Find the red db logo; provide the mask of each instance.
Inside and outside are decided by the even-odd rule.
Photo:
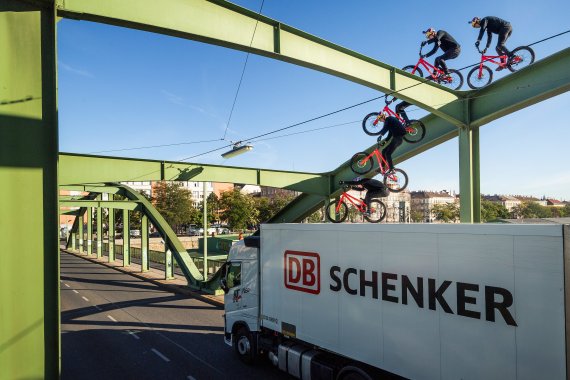
[[[291,289],[314,294],[320,294],[320,258],[317,253],[286,250],[284,254],[284,279],[285,287]]]

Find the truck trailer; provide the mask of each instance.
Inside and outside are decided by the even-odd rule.
[[[568,357],[566,288],[570,282],[565,266],[570,252],[570,225],[476,224],[383,224],[263,224],[258,236],[249,237],[232,246],[223,270],[222,287],[225,292],[225,341],[246,364],[268,359],[280,369],[299,379],[367,379],[390,378],[433,379],[567,379]]]

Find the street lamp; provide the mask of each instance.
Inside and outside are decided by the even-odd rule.
[[[240,145],[242,144],[241,140],[240,142],[235,143],[233,147],[230,151],[223,153],[221,156],[226,159],[229,158],[245,153],[253,149],[253,146],[248,144],[244,145]]]

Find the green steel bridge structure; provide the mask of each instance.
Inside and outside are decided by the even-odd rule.
[[[56,43],[57,23],[60,18],[86,20],[183,38],[249,52],[327,73],[387,93],[398,90],[398,97],[431,112],[422,119],[427,129],[426,138],[419,144],[404,144],[395,156],[395,162],[401,162],[458,136],[461,223],[480,223],[479,127],[520,109],[570,90],[570,48],[564,49],[477,91],[454,91],[420,79],[389,65],[344,48],[223,0],[0,0],[0,79],[0,181],[3,185],[0,200],[0,237],[3,249],[0,255],[0,378],[58,378],[60,373],[59,286],[59,207],[80,207],[74,214],[92,216],[97,209],[97,226],[100,231],[102,209],[121,210],[127,222],[131,211],[141,211],[143,227],[150,222],[158,228],[166,243],[166,254],[177,262],[192,287],[214,291],[216,284],[205,280],[170,227],[146,199],[120,182],[136,177],[138,181],[177,180],[228,182],[265,185],[298,191],[302,193],[269,222],[299,222],[340,192],[337,181],[351,176],[347,161],[328,173],[309,173],[63,153],[58,148],[57,57]],[[59,198],[59,189],[81,191],[85,196]],[[83,233],[82,223],[76,223],[73,232]],[[120,195],[122,200],[117,200],[104,194]],[[250,32],[258,24],[253,42]],[[96,254],[100,255],[100,244],[96,244]],[[143,236],[143,253],[147,237]]]

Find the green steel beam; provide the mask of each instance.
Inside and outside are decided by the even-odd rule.
[[[93,251],[93,212],[93,208],[91,207],[87,207],[87,213],[86,211],[87,219],[87,255],[92,255]]]
[[[472,127],[480,126],[521,109],[570,90],[570,48],[566,48],[539,61],[517,72],[512,73],[482,89],[469,94],[471,105],[471,113],[470,118]]]
[[[309,34],[264,16],[223,0],[199,0],[189,1],[167,0],[100,0],[96,1],[74,0],[57,0],[58,15],[72,19],[92,21],[168,35],[226,47],[264,56],[327,73],[386,93],[395,90],[402,90],[398,97],[421,107],[455,124],[464,124],[461,104],[456,102],[462,98],[462,93],[422,80],[401,70]],[[255,29],[255,37],[251,39]]]
[[[80,191],[81,186],[73,185],[80,183],[140,181],[157,181],[162,180],[177,181],[226,182],[252,184],[282,188],[302,192],[320,194],[328,188],[328,178],[320,174],[238,167],[227,167],[215,165],[136,159],[85,155],[65,153],[60,153],[59,160],[60,176],[59,181],[61,189]],[[99,191],[95,185],[83,187],[88,191]]]
[[[115,260],[115,238],[116,234],[115,223],[116,218],[115,217],[115,209],[110,208],[112,209],[108,209],[108,251],[109,249],[108,256],[108,262],[113,263]]]
[[[53,4],[30,4],[12,0],[2,0],[0,10],[0,45],[2,49],[0,56],[0,182],[2,186],[0,193],[0,240],[2,244],[0,257],[0,379],[58,378],[60,349],[59,315],[59,233],[57,187],[58,130],[57,125],[55,10]]]
[[[60,200],[60,207],[100,207],[112,209],[118,209],[134,211],[138,211],[142,210],[142,206],[139,202],[127,201],[108,201],[86,200]]]
[[[147,272],[149,269],[149,227],[148,216],[145,214],[143,214],[141,220],[141,272]]]
[[[98,259],[102,257],[103,235],[103,225],[102,220],[103,218],[102,214],[103,208],[99,207],[95,210],[97,210],[96,223],[97,234],[96,251],[96,255]]]
[[[95,184],[91,185],[60,185],[59,190],[76,191],[91,193],[96,193],[119,194],[123,190],[117,187],[102,185]],[[68,199],[64,196],[60,196],[59,199]],[[69,196],[72,198],[75,196]]]
[[[131,263],[130,240],[130,214],[128,209],[123,209],[123,231],[122,235],[123,243],[123,267],[128,267]]]

